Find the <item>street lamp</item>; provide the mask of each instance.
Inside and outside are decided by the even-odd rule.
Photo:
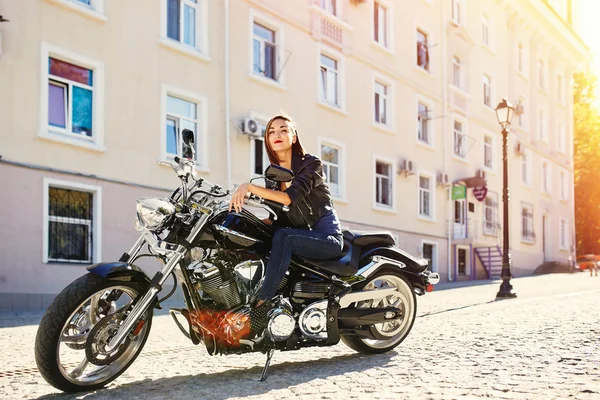
[[[509,249],[509,198],[508,175],[508,151],[507,153],[509,127],[514,113],[514,108],[510,103],[507,98],[503,98],[495,110],[498,121],[502,128],[502,144],[503,166],[503,246],[502,269],[501,275],[502,281],[499,291],[496,296],[497,299],[506,298],[516,298],[516,293],[512,292],[512,285],[510,284],[511,274],[511,263]]]

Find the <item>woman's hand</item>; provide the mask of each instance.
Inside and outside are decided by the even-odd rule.
[[[233,194],[230,201],[229,206],[229,211],[231,211],[233,206],[236,212],[240,212],[243,206],[244,202],[244,198],[248,195],[249,191],[249,183],[241,184]]]

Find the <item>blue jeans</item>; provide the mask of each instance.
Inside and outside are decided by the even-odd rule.
[[[275,232],[273,239],[271,254],[266,269],[264,281],[257,297],[262,300],[270,300],[275,294],[283,277],[288,269],[292,254],[313,259],[332,259],[339,255],[343,247],[343,239],[342,234],[334,235],[321,232],[301,229],[281,228]]]

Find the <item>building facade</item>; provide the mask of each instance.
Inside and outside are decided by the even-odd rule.
[[[272,115],[284,111],[295,119],[304,148],[322,158],[344,229],[391,231],[401,249],[426,258],[445,281],[498,277],[497,255],[501,254],[501,135],[494,108],[504,96],[517,106],[509,140],[510,226],[513,275],[526,275],[545,262],[566,262],[574,255],[572,74],[587,59],[587,48],[577,34],[579,2],[530,0],[413,0],[408,8],[393,0],[164,0],[149,2],[141,0],[31,0],[19,2],[0,0],[0,60],[0,219],[0,310],[42,309],[65,285],[85,272],[85,264],[118,258],[137,239],[132,224],[137,197],[166,195],[179,184],[176,176],[158,161],[171,159],[180,152],[180,131],[188,127],[196,132],[199,175],[227,187],[260,175],[268,163],[262,140],[264,125]]]

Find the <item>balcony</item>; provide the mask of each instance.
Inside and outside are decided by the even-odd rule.
[[[452,219],[451,221],[447,221],[447,226],[449,226],[451,237],[454,242],[461,242],[465,244],[476,242],[495,243],[499,243],[501,238],[502,228],[500,224],[494,221],[471,219],[464,221]]]
[[[314,39],[319,41],[323,41],[338,48],[343,52],[347,52],[349,45],[349,32],[354,29],[347,22],[347,12],[344,11],[346,7],[336,10],[335,14],[322,8],[320,0],[312,0],[311,9],[311,32]]]

